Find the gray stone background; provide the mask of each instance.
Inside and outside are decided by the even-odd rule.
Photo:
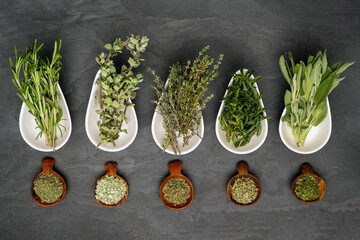
[[[358,77],[360,73],[360,1],[204,1],[107,1],[33,1],[17,0],[0,2],[0,86],[1,114],[0,191],[0,239],[250,239],[360,239],[360,233],[360,175],[359,133],[360,129],[360,83]],[[139,124],[139,132],[133,144],[125,150],[117,153],[109,153],[98,150],[90,143],[85,132],[84,118],[92,83],[98,68],[94,58],[104,50],[103,46],[118,37],[124,38],[132,33],[149,36],[150,42],[145,57],[146,61],[138,70],[146,75],[135,101]],[[151,65],[165,80],[169,64],[194,58],[199,50],[208,43],[211,47],[209,54],[216,58],[221,53],[226,54],[217,78],[208,89],[215,95],[204,112],[205,136],[199,147],[190,154],[178,157],[163,153],[153,141],[150,128],[154,107],[149,101],[156,96],[150,86],[153,78],[144,70]],[[54,41],[60,36],[63,40],[62,55],[63,66],[60,83],[69,106],[73,123],[72,136],[65,146],[54,153],[44,153],[34,150],[23,141],[18,128],[18,120],[21,103],[12,84],[8,56],[14,57],[13,48],[15,44],[22,49],[36,38],[45,44],[43,55],[51,53]],[[298,61],[323,49],[328,49],[328,62],[332,64],[339,60],[358,62],[344,73],[347,77],[329,97],[333,121],[333,131],[328,144],[319,152],[309,155],[296,154],[285,147],[279,137],[278,124],[283,107],[283,96],[288,86],[281,74],[278,64],[279,56],[290,50]],[[220,102],[232,73],[242,67],[254,69],[263,77],[259,85],[270,120],[268,137],[263,146],[254,153],[242,156],[235,155],[224,149],[217,140],[214,129],[215,121]],[[158,193],[159,184],[168,174],[167,163],[175,159],[183,160],[185,173],[192,181],[195,188],[195,199],[190,207],[181,211],[171,211],[161,204]],[[30,197],[30,183],[41,169],[41,160],[47,156],[55,158],[55,167],[65,178],[68,188],[65,198],[55,207],[41,208]],[[261,181],[263,192],[259,202],[248,208],[236,207],[226,196],[226,183],[236,172],[236,162],[246,159],[252,172]],[[93,197],[94,182],[104,173],[104,164],[109,161],[117,161],[119,174],[126,179],[130,189],[128,199],[120,207],[109,209],[100,206]],[[303,162],[309,162],[328,185],[324,199],[315,205],[302,205],[293,196],[290,189],[291,182],[296,177]]]

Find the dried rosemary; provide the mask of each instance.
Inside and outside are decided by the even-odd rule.
[[[307,176],[301,178],[296,181],[295,193],[297,197],[304,201],[313,201],[318,199],[320,194],[320,187],[318,181],[312,176]]]
[[[55,176],[51,174],[45,174],[45,173],[41,175],[34,181],[34,186],[33,188],[36,194],[41,200],[42,202],[51,203],[58,201],[63,193],[63,186],[58,177]]]
[[[255,182],[251,179],[247,177],[242,177],[235,179],[231,186],[231,195],[233,199],[237,202],[241,204],[248,204],[253,202],[256,198],[258,194],[258,189],[256,186]]]
[[[190,196],[190,187],[189,185],[184,179],[180,178],[172,178],[167,182],[163,188],[164,198],[165,198],[167,202],[174,204],[175,206],[184,204]]]
[[[106,204],[111,205],[118,203],[119,201],[125,197],[127,190],[125,183],[123,180],[115,177],[106,175],[106,176],[97,183],[95,191],[95,195],[96,199]]]

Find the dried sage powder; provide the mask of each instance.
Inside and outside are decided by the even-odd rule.
[[[58,201],[63,193],[63,186],[58,177],[55,176],[51,174],[46,174],[44,173],[39,176],[34,182],[33,188],[36,194],[41,200],[41,202],[52,203]]]
[[[256,186],[255,182],[251,179],[247,177],[241,177],[235,179],[231,186],[231,193],[232,199],[241,204],[248,204],[253,202],[256,198],[258,194],[258,189]]]
[[[302,200],[305,201],[313,201],[318,199],[320,194],[320,187],[318,181],[312,176],[308,176],[300,178],[296,181],[295,192],[296,196]]]
[[[190,196],[190,187],[189,185],[184,179],[180,178],[172,178],[167,182],[163,188],[164,198],[165,198],[167,202],[174,204],[175,206],[185,204]]]
[[[106,176],[97,183],[95,191],[95,195],[96,199],[108,205],[112,205],[117,203],[122,199],[125,197],[127,190],[125,183],[123,180],[115,177],[106,175]]]

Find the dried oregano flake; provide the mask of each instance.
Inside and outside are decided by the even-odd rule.
[[[312,176],[308,176],[300,178],[296,182],[295,193],[297,197],[298,197],[304,201],[313,201],[318,199],[320,194],[320,187],[318,181]]]
[[[164,197],[165,198],[167,202],[174,204],[175,206],[184,204],[190,196],[190,187],[188,183],[185,180],[181,178],[171,178],[165,185],[163,189]]]
[[[232,185],[231,186],[231,195],[233,199],[237,202],[241,204],[248,204],[253,202],[256,198],[258,194],[258,189],[256,186],[255,182],[251,179],[247,177],[241,177],[236,179],[235,179]]]
[[[107,176],[109,175],[106,176],[100,180],[97,185],[95,191],[96,196],[95,194],[96,199],[106,204],[111,205],[118,203],[121,199],[125,197],[127,190],[125,183],[122,179],[117,178],[113,176]]]
[[[59,200],[61,196],[63,193],[63,186],[58,177],[55,176],[51,174],[41,174],[34,182],[34,186],[33,188],[37,196],[40,198],[42,202],[53,203]]]

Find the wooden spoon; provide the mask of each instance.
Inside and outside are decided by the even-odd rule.
[[[94,188],[94,195],[97,202],[101,205],[105,207],[109,207],[109,208],[118,206],[124,202],[127,198],[129,190],[128,189],[128,185],[126,181],[121,177],[117,175],[117,164],[113,162],[110,162],[105,164],[105,168],[106,174],[104,175],[100,178],[97,181]],[[124,181],[126,187],[126,191],[125,195],[118,203],[110,205],[111,204],[106,204],[96,199],[96,192],[95,194],[96,187],[99,181],[105,177],[106,176],[113,176],[122,180],[123,181]]]
[[[190,180],[181,173],[182,165],[183,165],[181,161],[176,160],[169,163],[168,166],[170,173],[170,175],[164,179],[160,186],[159,192],[161,200],[166,207],[173,210],[178,210],[186,208],[191,204],[194,198],[194,193],[193,186]],[[180,205],[175,205],[172,203],[170,203],[165,199],[163,189],[166,183],[173,178],[180,178],[185,180],[190,187],[190,196],[184,204]]]
[[[299,175],[293,182],[291,188],[292,188],[292,192],[296,199],[301,202],[305,204],[312,204],[317,202],[321,200],[323,197],[326,191],[326,186],[324,181],[317,175],[313,173],[313,169],[311,165],[308,163],[304,163],[301,167],[302,174]],[[315,178],[318,182],[320,187],[320,194],[318,199],[311,201],[304,201],[298,197],[297,196],[295,192],[296,182],[299,179],[307,176],[311,176]]]
[[[54,159],[49,158],[45,158],[42,162],[42,171],[36,176],[32,182],[31,187],[31,193],[32,197],[37,204],[43,207],[48,207],[53,206],[59,203],[64,197],[66,193],[66,184],[64,180],[61,175],[60,175],[53,170],[54,163]],[[40,197],[37,196],[34,190],[34,182],[41,174],[50,174],[55,176],[59,179],[63,186],[63,193],[58,201],[57,201],[53,203],[42,202],[40,198]]]
[[[261,195],[261,186],[259,180],[254,176],[248,173],[249,166],[248,165],[245,161],[240,161],[237,165],[238,174],[231,178],[227,186],[227,194],[231,202],[239,206],[249,206],[256,203],[259,199]],[[247,204],[243,204],[239,203],[232,198],[231,189],[231,187],[235,179],[236,179],[241,177],[245,177],[249,178],[254,181],[255,184],[258,189],[258,194],[256,198],[253,202]]]

